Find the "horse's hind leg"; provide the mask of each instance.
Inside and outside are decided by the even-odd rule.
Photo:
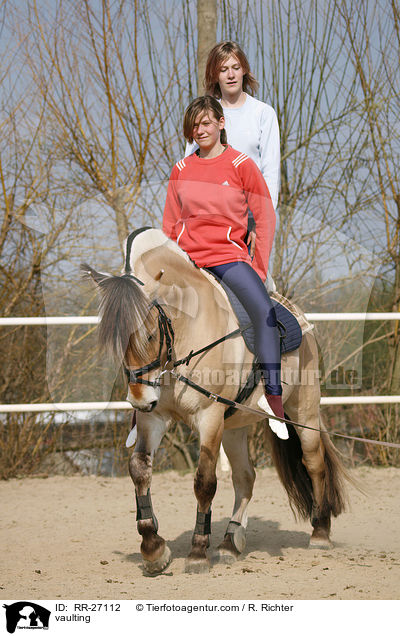
[[[292,503],[298,510],[301,516],[310,518],[313,528],[309,546],[326,548],[330,547],[331,506],[329,499],[329,484],[332,480],[325,459],[325,450],[320,431],[320,392],[318,362],[318,350],[313,333],[305,333],[299,352],[299,365],[300,373],[297,381],[285,404],[285,411],[293,421],[310,428],[295,427],[301,446],[297,445],[293,439],[287,443],[286,450],[289,460],[289,470],[284,471],[286,475],[291,475],[292,483],[287,490]]]
[[[242,429],[226,430],[223,436],[222,443],[232,468],[232,478],[235,494],[235,498],[232,516],[227,528],[223,541],[218,547],[214,556],[215,560],[225,563],[231,563],[237,560],[245,547],[245,530],[247,526],[247,507],[252,495],[255,478],[255,472],[249,458],[247,440],[247,427]]]
[[[344,481],[350,479],[342,463],[338,453],[319,418],[318,423],[321,430],[317,451],[317,441],[311,442],[305,432],[301,440],[304,457],[303,461],[312,480],[314,492],[314,499],[311,517],[311,522],[313,526],[313,531],[310,540],[310,547],[328,548],[332,546],[330,540],[331,516],[336,517],[344,511],[346,506],[346,497],[344,485]],[[312,463],[306,456],[307,448],[310,444],[314,443],[314,457],[318,457],[319,470],[315,473],[314,480],[311,467]],[[320,466],[323,457],[323,470]]]
[[[310,540],[309,546],[313,548],[321,548],[326,549],[333,546],[330,540],[331,520],[331,509],[326,494],[326,476],[325,450],[321,435],[319,431],[313,431],[303,428],[299,434],[303,455],[302,461],[311,480],[313,492],[313,503],[310,518],[313,530]],[[314,428],[319,428],[319,417],[312,420],[307,419],[307,425]]]
[[[343,483],[346,475],[338,454],[333,444],[327,435],[320,419],[319,404],[319,394],[311,387],[301,387],[301,396],[296,407],[292,410],[289,405],[284,405],[291,419],[310,428],[295,427],[301,444],[300,449],[294,452],[290,473],[294,476],[292,486],[288,489],[289,496],[301,515],[308,516],[313,527],[313,531],[310,540],[310,547],[327,549],[333,546],[330,540],[331,516],[338,516],[345,508],[345,492]],[[299,462],[300,458],[303,469],[303,477]]]
[[[152,474],[152,466],[154,454],[159,445],[166,428],[164,421],[159,417],[153,414],[148,414],[137,412],[137,421],[138,435],[135,449],[130,459],[129,468],[130,474],[135,486],[137,510],[137,524],[138,532],[142,536],[141,551],[145,573],[155,575],[163,571],[169,564],[171,557],[171,553],[164,539],[158,535],[158,523],[152,508],[150,489]]]

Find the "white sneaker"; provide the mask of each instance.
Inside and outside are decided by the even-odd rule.
[[[269,416],[268,421],[269,425],[273,432],[281,439],[288,439],[289,437],[288,431],[285,423],[270,417]],[[264,393],[258,401],[258,406],[268,414],[273,416],[275,415],[270,407]]]

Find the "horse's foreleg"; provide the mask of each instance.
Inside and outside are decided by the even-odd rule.
[[[166,428],[164,421],[159,417],[152,414],[137,413],[137,422],[138,434],[136,446],[129,463],[129,471],[135,487],[137,512],[137,524],[138,532],[142,536],[141,551],[145,571],[149,574],[154,575],[163,571],[170,562],[171,553],[163,538],[158,535],[158,523],[152,507],[150,489],[152,474],[152,467],[154,454],[159,445]]]
[[[235,494],[235,498],[232,516],[227,528],[223,541],[218,547],[215,556],[216,560],[220,562],[229,563],[235,562],[244,549],[246,540],[245,535],[245,530],[247,526],[247,508],[252,495],[255,478],[255,472],[249,458],[247,440],[247,427],[242,429],[228,430],[224,432],[222,443],[232,468],[232,478]]]
[[[209,563],[207,555],[207,549],[210,543],[211,523],[211,504],[216,491],[217,484],[216,473],[216,467],[223,429],[223,420],[219,415],[217,423],[210,417],[208,422],[199,427],[200,439],[200,452],[199,461],[194,480],[194,490],[197,501],[197,510],[196,523],[192,539],[192,548],[186,560],[185,571],[191,573],[197,573],[209,571]]]

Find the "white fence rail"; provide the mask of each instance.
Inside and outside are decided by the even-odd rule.
[[[100,319],[96,316],[67,316],[65,317],[20,317],[0,318],[0,326],[24,326],[47,325],[65,325],[88,324],[97,324]]]
[[[46,325],[56,325],[97,324],[99,320],[98,316],[67,316],[63,317],[18,317],[0,318],[0,326],[23,326]],[[385,313],[305,313],[306,318],[311,321],[338,321],[391,320],[400,320],[400,312],[389,312]]]
[[[50,404],[0,404],[0,413],[35,412],[86,411],[95,410],[99,411],[108,410],[118,410],[133,409],[129,402],[93,402]],[[67,316],[63,317],[22,317],[0,318],[0,326],[60,325],[97,324],[99,320],[98,316]],[[400,320],[400,312],[375,313],[306,313],[306,318],[311,321],[331,321]],[[348,397],[341,396],[337,397],[321,397],[321,405],[379,404],[400,403],[400,396],[352,396]]]
[[[117,401],[113,402],[81,402],[52,404],[48,403],[18,404],[0,404],[0,413],[49,412],[89,411],[118,410],[127,410],[132,409],[132,405],[126,401]],[[321,397],[321,405],[338,405],[373,404],[400,403],[400,396],[352,396],[348,397]]]

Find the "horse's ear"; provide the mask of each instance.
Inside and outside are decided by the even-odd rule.
[[[82,278],[87,280],[91,280],[97,285],[98,285],[107,278],[110,276],[104,273],[98,272],[86,263],[81,263],[80,269],[82,274]]]
[[[162,269],[155,275],[154,279],[155,281],[159,281],[164,273],[164,270]]]

